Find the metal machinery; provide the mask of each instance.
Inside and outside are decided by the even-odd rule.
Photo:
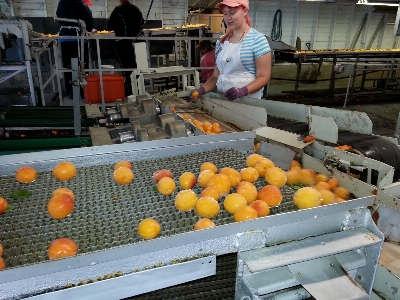
[[[398,185],[395,181],[396,168],[370,157],[336,149],[343,130],[362,135],[371,135],[372,124],[365,114],[325,108],[245,98],[232,102],[223,101],[219,95],[209,93],[195,106],[182,99],[188,92],[172,93],[138,96],[136,103],[116,103],[115,112],[109,112],[108,121],[120,115],[129,128],[134,128],[133,137],[143,142],[89,147],[64,151],[60,150],[32,153],[28,155],[9,155],[1,167],[0,192],[6,195],[15,190],[26,188],[31,192],[30,198],[10,202],[15,208],[0,219],[2,231],[0,239],[5,241],[5,258],[9,267],[0,273],[0,299],[16,299],[24,297],[35,299],[121,299],[212,275],[216,273],[216,262],[224,254],[237,253],[237,264],[235,298],[242,299],[370,299],[381,248],[384,237],[373,222],[368,208],[378,204],[398,207],[400,199],[384,190],[398,191]],[[208,230],[192,231],[199,217],[193,212],[178,212],[173,205],[175,193],[167,198],[153,191],[152,175],[154,171],[168,167],[176,177],[188,170],[198,175],[200,165],[206,161],[212,161],[219,167],[229,166],[238,169],[244,168],[246,155],[253,153],[254,139],[262,141],[258,152],[274,161],[277,165],[286,170],[294,157],[302,161],[302,166],[339,179],[340,184],[351,192],[353,199],[345,202],[300,211],[292,203],[294,189],[288,186],[283,187],[284,202],[271,210],[271,216],[235,223],[231,215],[222,210],[215,219],[216,227]],[[69,217],[62,220],[50,220],[45,210],[46,204],[54,189],[62,186],[71,188],[77,196],[75,210]],[[46,257],[47,246],[54,238],[67,236],[75,240],[79,246],[79,255],[50,262]],[[141,138],[143,128],[138,128],[138,119],[151,137],[151,130],[145,127],[146,119],[154,123],[159,122],[188,136],[177,138],[155,137],[151,142]],[[125,186],[117,185],[112,179],[113,164],[122,160],[132,161],[135,178],[132,184]],[[135,231],[139,221],[151,216],[160,221],[162,228],[160,237],[152,240],[142,240]],[[66,160],[74,163],[78,169],[77,177],[67,182],[59,182],[50,174],[55,165]],[[16,182],[13,175],[18,168],[29,164],[39,172],[38,180],[26,186]],[[183,115],[187,115],[192,119],[218,121],[224,129],[221,134],[206,135]],[[283,123],[282,118],[290,122],[292,127],[309,127],[308,133],[318,138],[314,142],[304,143],[300,131],[273,127],[270,122]],[[254,184],[259,188],[266,184],[260,179]],[[397,139],[386,139],[397,148]],[[353,177],[357,170],[362,180]],[[201,189],[196,186],[192,189],[199,194]],[[164,114],[170,122],[162,121]]]

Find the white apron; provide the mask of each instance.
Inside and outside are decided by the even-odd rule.
[[[223,47],[217,57],[216,63],[220,74],[217,81],[217,89],[218,93],[224,94],[229,88],[233,87],[240,88],[247,85],[251,82],[255,80],[255,75],[248,72],[242,64],[240,60],[240,51],[242,43],[241,41],[237,43],[230,43],[229,41],[225,41]],[[261,99],[262,95],[262,89],[254,93],[245,97],[256,98]]]

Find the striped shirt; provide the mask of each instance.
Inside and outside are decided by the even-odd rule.
[[[244,38],[242,42],[240,53],[240,59],[243,65],[248,72],[252,74],[256,74],[256,70],[255,59],[271,51],[270,47],[267,40],[265,36],[257,31],[255,29],[251,28]],[[223,46],[218,40],[217,45],[216,43],[215,60],[217,60],[217,57],[221,50]]]

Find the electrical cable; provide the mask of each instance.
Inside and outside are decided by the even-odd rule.
[[[275,13],[273,23],[273,27],[271,31],[271,37],[272,41],[279,41],[281,40],[282,32],[282,12],[279,8]]]
[[[146,24],[147,21],[152,7],[154,0],[151,0],[151,2],[149,8],[147,12],[146,18],[143,20],[142,25],[138,34],[134,40],[132,41],[135,42],[141,34],[145,24]]]

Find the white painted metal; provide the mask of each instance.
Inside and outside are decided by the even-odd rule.
[[[329,117],[322,116],[311,114],[309,120],[309,134],[320,140],[336,144],[338,140],[338,128],[333,119]]]
[[[266,127],[260,127],[255,130],[256,134],[261,137],[268,140],[268,141],[272,141],[277,142],[281,144],[286,145],[293,147],[297,149],[301,149],[305,148],[308,144],[303,142],[301,138],[300,140],[300,135],[271,127],[264,126]]]

